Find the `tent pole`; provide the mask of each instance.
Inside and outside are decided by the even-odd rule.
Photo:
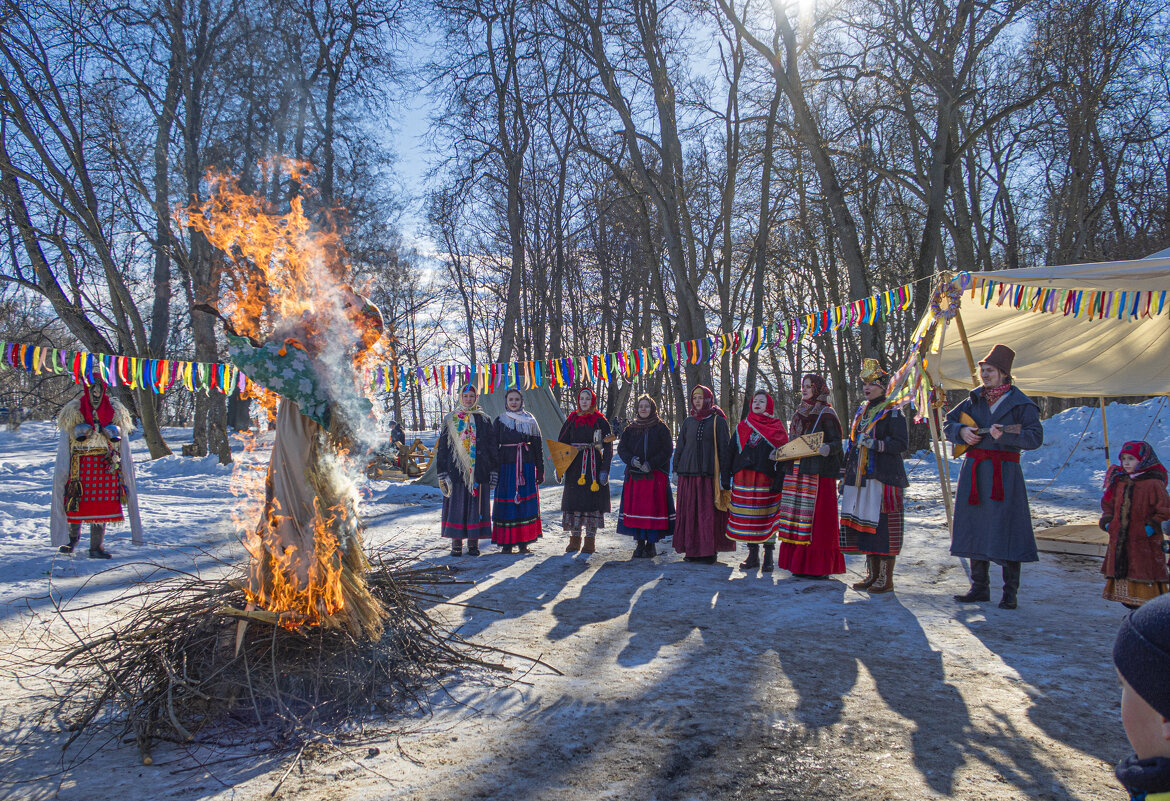
[[[978,387],[981,383],[978,369],[972,353],[960,312],[957,308],[954,319],[957,326],[964,352],[969,368],[971,374],[974,387]]]
[[[953,500],[951,490],[948,465],[944,458],[944,446],[940,437],[939,427],[935,417],[938,412],[931,403],[927,415],[930,426],[933,448],[940,479],[940,485],[943,492],[944,508],[947,516],[948,532],[953,534]]]
[[[1109,438],[1106,414],[1105,396],[1100,396],[1099,400],[1102,417],[1102,424],[1105,446],[1105,456],[1107,464],[1107,469],[1112,464],[1110,454]]]

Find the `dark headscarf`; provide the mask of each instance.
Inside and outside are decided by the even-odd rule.
[[[1106,489],[1111,488],[1114,483],[1126,476],[1136,477],[1143,474],[1160,475],[1161,480],[1166,483],[1168,478],[1166,469],[1160,462],[1152,446],[1144,441],[1131,441],[1125,443],[1121,449],[1119,455],[1130,455],[1137,459],[1139,463],[1131,475],[1119,465],[1111,465],[1106,475],[1105,482]]]
[[[824,378],[820,375],[809,373],[802,377],[802,387],[805,380],[812,381],[815,393],[812,401],[805,401],[802,394],[801,401],[794,414],[789,427],[789,435],[794,438],[812,431],[818,417],[826,415],[836,419],[836,414],[831,405],[829,388]]]
[[[659,416],[657,403],[647,394],[643,394],[636,399],[634,406],[634,417],[626,426],[627,430],[639,431],[651,428],[662,422]],[[643,400],[647,401],[651,407],[651,414],[646,418],[642,418],[638,413],[638,408]]]
[[[712,389],[703,385],[696,385],[688,395],[688,406],[691,416],[698,420],[703,420],[715,413],[726,419],[726,415],[722,409],[715,405],[714,401],[715,397]],[[699,411],[694,410],[692,401],[695,390],[702,390],[704,397],[704,403]]]

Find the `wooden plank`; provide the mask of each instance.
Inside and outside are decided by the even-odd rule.
[[[1037,548],[1044,552],[1092,556],[1104,558],[1108,545],[1108,534],[1094,524],[1073,524],[1047,528],[1036,531]]]

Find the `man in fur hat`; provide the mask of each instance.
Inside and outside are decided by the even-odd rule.
[[[1020,451],[1036,449],[1044,442],[1038,406],[1012,383],[1011,371],[1015,352],[1005,345],[997,344],[979,365],[982,384],[946,415],[945,437],[954,444],[966,446],[956,494],[951,554],[971,560],[971,590],[954,598],[963,603],[990,601],[989,562],[1002,565],[1003,593],[999,608],[1016,609],[1022,563],[1039,561],[1025,483],[1020,463]]]
[[[123,506],[128,511],[133,542],[140,545],[143,541],[137,502],[134,468],[128,442],[124,437],[133,427],[130,415],[122,404],[110,396],[101,382],[89,385],[80,397],[66,404],[57,418],[60,435],[54,475],[50,530],[52,543],[63,553],[71,554],[79,543],[81,523],[89,523],[90,535],[89,558],[111,559],[103,544],[106,525],[124,521]]]

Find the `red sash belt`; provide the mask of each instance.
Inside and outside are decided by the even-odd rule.
[[[1020,463],[1020,453],[1016,451],[992,450],[972,448],[963,455],[972,462],[971,485],[968,501],[969,505],[980,505],[980,499],[977,478],[977,471],[978,463],[988,460],[993,461],[993,483],[991,499],[995,501],[1004,501],[1004,492],[1002,480],[1002,462]]]

